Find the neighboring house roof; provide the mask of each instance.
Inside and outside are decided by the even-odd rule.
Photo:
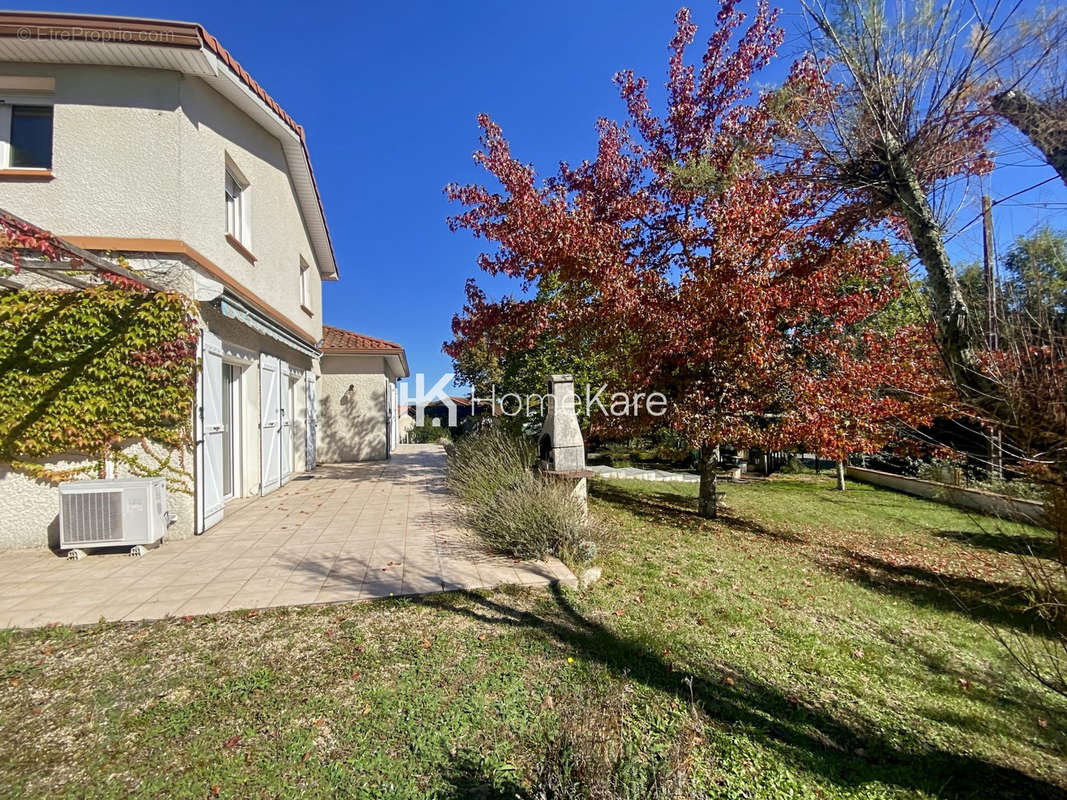
[[[324,279],[336,279],[339,272],[302,125],[297,124],[212,35],[197,23],[110,16],[41,12],[0,11],[0,61],[93,64],[174,70],[203,79],[252,118],[279,136],[286,156],[299,205]]]
[[[402,368],[403,377],[407,377],[409,373],[405,350],[401,345],[390,341],[327,325],[323,325],[323,340],[320,348],[324,355],[376,355],[388,357],[392,356],[397,357]]]

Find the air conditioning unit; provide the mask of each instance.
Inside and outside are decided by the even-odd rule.
[[[74,558],[80,557],[80,549],[131,546],[131,554],[144,554],[143,546],[154,544],[162,539],[172,518],[168,512],[165,480],[161,478],[140,478],[134,479],[91,480],[66,482],[59,484],[60,508],[60,549],[72,549]]]

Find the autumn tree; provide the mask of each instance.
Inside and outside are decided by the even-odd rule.
[[[945,218],[937,202],[956,182],[990,171],[993,165],[990,137],[997,124],[989,106],[997,80],[992,59],[993,45],[1009,27],[1007,11],[983,22],[973,18],[970,5],[958,0],[935,3],[890,3],[880,0],[856,3],[810,0],[804,4],[812,29],[813,64],[821,77],[802,87],[813,94],[806,99],[826,107],[825,115],[803,117],[787,134],[809,158],[811,173],[840,187],[844,193],[835,212],[859,227],[882,221],[901,232],[925,269],[931,307],[944,360],[961,387],[983,389],[968,306],[944,243]]]
[[[610,383],[611,364],[607,355],[595,348],[589,338],[564,326],[545,324],[543,330],[531,339],[523,332],[505,325],[479,330],[473,339],[458,338],[447,348],[453,354],[453,368],[458,382],[471,387],[479,401],[512,394],[523,398],[540,397],[545,393],[545,380],[547,375],[560,372],[573,374],[576,385],[597,387]],[[535,306],[549,304],[562,289],[553,277],[546,275],[539,280],[531,301]],[[588,428],[589,419],[584,405],[576,405],[582,428]],[[535,416],[543,411],[539,402],[531,402],[528,408]],[[484,300],[476,286],[471,290],[477,303]],[[469,305],[464,314],[475,313]],[[531,421],[524,416],[518,421],[525,423]],[[482,406],[477,410],[486,410],[488,406]]]
[[[626,70],[615,77],[628,117],[624,124],[600,119],[597,157],[575,166],[562,162],[557,172],[539,183],[533,167],[515,159],[499,126],[482,114],[482,147],[474,157],[499,183],[498,191],[482,185],[449,185],[446,195],[467,208],[449,221],[454,230],[467,229],[494,245],[478,258],[482,270],[515,278],[524,291],[493,302],[469,282],[467,306],[453,321],[454,340],[445,349],[456,358],[472,343],[506,341],[510,348],[526,348],[547,332],[565,342],[577,336],[611,361],[613,388],[634,393],[660,391],[669,398],[667,417],[606,417],[595,422],[622,432],[665,422],[701,451],[700,514],[716,514],[714,451],[720,443],[748,446],[775,441],[787,408],[820,403],[861,372],[845,367],[802,381],[832,342],[840,363],[872,362],[863,379],[881,385],[878,351],[858,339],[859,324],[893,298],[884,288],[892,264],[885,243],[853,236],[838,217],[824,212],[839,190],[809,176],[805,162],[778,159],[784,126],[824,113],[807,88],[820,77],[811,60],[798,63],[790,75],[787,96],[806,99],[783,107],[781,92],[753,96],[752,77],[772,59],[784,36],[775,12],[762,2],[748,27],[736,0],[721,0],[718,22],[696,67],[685,60],[696,31],[685,8],[676,15],[677,30],[670,44],[665,112],[653,111],[646,80]],[[530,296],[544,279],[559,287],[547,299]]]
[[[1067,186],[1067,88],[1063,76],[1067,68],[1067,8],[1039,6],[1030,16],[1019,15],[1004,36],[992,42],[985,61],[993,66],[1000,79],[1000,84],[991,101],[991,109],[1019,130],[1057,173],[1063,183]],[[990,23],[983,18],[981,24],[988,29]]]

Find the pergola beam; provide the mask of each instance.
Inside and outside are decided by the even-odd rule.
[[[78,266],[65,265],[61,262],[46,262],[50,271],[65,270],[88,272],[103,272],[118,276],[142,285],[153,291],[166,291],[166,287],[152,280],[142,276],[97,255],[81,248],[57,236],[51,235],[58,248],[69,260],[83,262]],[[5,223],[12,228],[36,231],[43,235],[47,232],[0,207],[0,224]],[[5,258],[0,254],[0,259],[8,263],[13,263],[10,258]],[[91,285],[80,280],[84,287]]]
[[[58,282],[66,284],[75,288],[82,289],[90,288],[93,284],[88,281],[75,277],[64,271],[39,269],[35,271],[42,275]]]

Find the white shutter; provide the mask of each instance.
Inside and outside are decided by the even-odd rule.
[[[260,422],[261,444],[261,495],[266,495],[280,486],[280,420],[279,416],[280,372],[278,359],[262,353],[260,359]]]
[[[291,400],[292,394],[289,365],[283,360],[280,364],[280,384],[279,388],[280,410],[280,447],[280,483],[284,484],[290,479],[292,472],[293,455],[292,450],[292,405]]]
[[[223,519],[223,439],[225,432],[223,421],[223,379],[221,342],[216,335],[204,330],[201,336],[201,365],[199,387],[200,404],[199,413],[199,425],[198,493],[201,505],[201,533]]]

